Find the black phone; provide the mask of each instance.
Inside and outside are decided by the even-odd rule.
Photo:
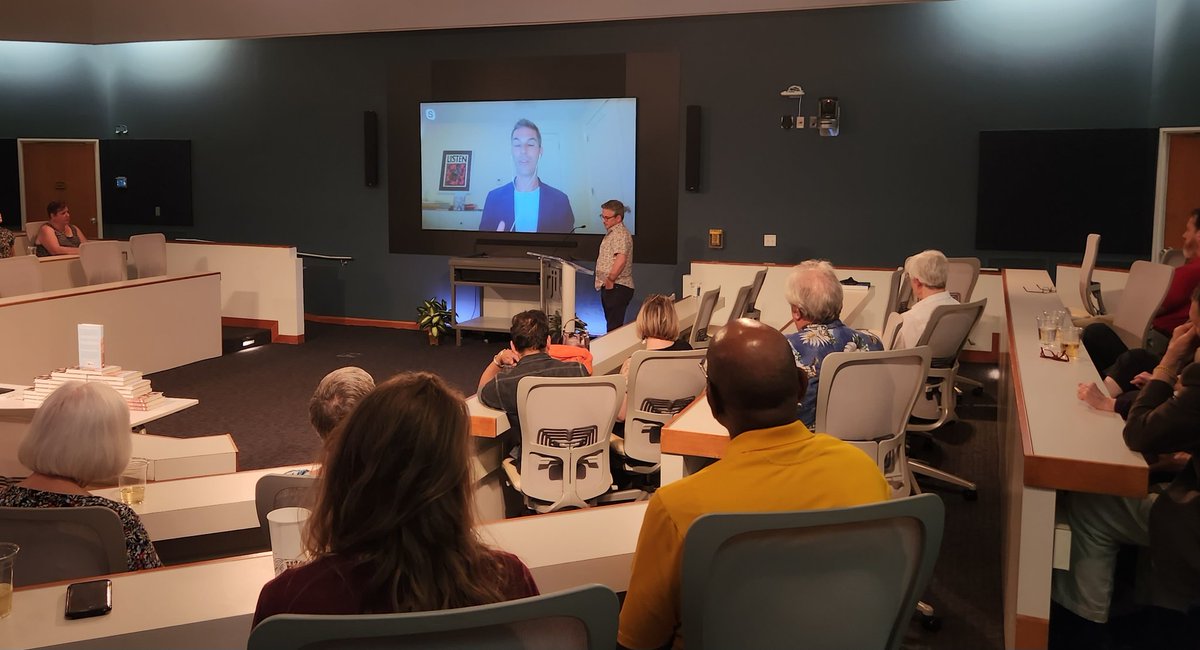
[[[111,582],[108,578],[85,582],[75,583],[68,585],[66,597],[65,616],[68,620],[105,615],[111,611]]]

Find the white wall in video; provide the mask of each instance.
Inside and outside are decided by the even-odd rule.
[[[599,217],[601,203],[610,199],[620,200],[629,208],[624,225],[635,231],[636,98],[600,99],[421,103],[421,129],[422,223],[424,229],[465,231],[566,233],[577,227],[576,234],[601,235],[606,231]]]

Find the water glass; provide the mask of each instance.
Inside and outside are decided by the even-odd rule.
[[[144,501],[148,473],[148,460],[140,458],[132,458],[119,479],[119,489],[121,501],[127,505],[141,505]]]
[[[1044,347],[1053,348],[1057,342],[1057,333],[1059,322],[1059,315],[1055,312],[1044,312],[1037,317],[1037,323],[1039,339],[1040,344]]]
[[[14,559],[19,550],[19,546],[14,543],[0,543],[0,619],[7,617],[11,612],[12,608]]]

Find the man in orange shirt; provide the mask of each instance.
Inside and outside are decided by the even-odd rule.
[[[796,419],[796,408],[806,389],[806,375],[796,367],[791,347],[781,333],[756,321],[743,318],[722,329],[711,343],[706,357],[707,393],[714,418],[729,430],[730,440],[722,459],[700,472],[660,488],[650,500],[638,540],[628,592],[621,614],[618,641],[622,648],[645,650],[671,644],[682,647],[680,597],[682,547],[688,527],[700,515],[715,512],[786,511],[854,506],[886,500],[890,490],[877,464],[862,451],[829,435],[815,434]]]

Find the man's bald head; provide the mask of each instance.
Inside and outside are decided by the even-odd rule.
[[[780,332],[757,321],[740,318],[722,329],[714,338],[707,352],[707,366],[710,404],[716,417],[735,435],[749,429],[790,424],[795,418],[797,404],[803,396],[807,382],[804,373],[798,370],[792,348]]]

